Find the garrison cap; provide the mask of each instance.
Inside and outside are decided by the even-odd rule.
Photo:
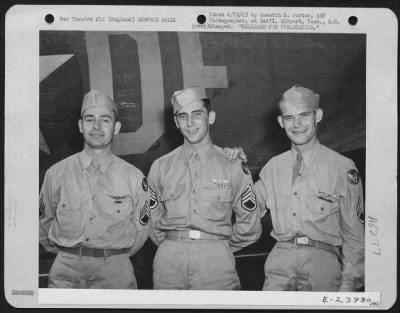
[[[283,93],[282,99],[281,99],[280,103],[285,102],[289,102],[295,104],[306,104],[310,106],[311,108],[316,109],[319,107],[319,95],[315,93],[312,90],[308,89],[297,84],[292,87]]]
[[[186,105],[198,100],[208,99],[204,88],[198,87],[189,87],[182,90],[175,91],[172,96],[171,99],[171,103],[173,107],[173,110],[174,114]]]
[[[90,91],[84,96],[81,109],[81,116],[87,109],[95,107],[102,107],[107,108],[111,110],[116,114],[118,113],[118,105],[112,100],[107,96],[100,92],[96,90],[93,89]]]

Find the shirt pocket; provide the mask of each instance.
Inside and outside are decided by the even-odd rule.
[[[326,216],[338,213],[339,211],[339,204],[337,200],[325,199],[321,197],[318,195],[308,195],[307,198],[306,202],[308,207],[312,213],[321,215],[322,216]]]
[[[98,206],[103,216],[115,219],[120,220],[127,218],[131,214],[132,210],[132,199],[130,195],[120,195],[116,196],[110,195],[105,195],[101,197],[98,197],[99,201],[97,201]]]
[[[232,204],[233,200],[232,189],[229,187],[220,188],[210,187],[205,186],[202,191],[201,197],[202,201],[202,206],[200,210],[200,214],[206,219],[212,221],[230,221],[232,213]]]
[[[166,186],[163,191],[160,198],[163,203],[166,210],[168,220],[169,219],[174,219],[186,217],[189,204],[188,199],[184,199],[183,195],[185,188],[184,184],[178,184],[180,185]]]
[[[56,215],[60,232],[64,236],[71,239],[78,238],[83,230],[83,216],[82,211],[80,206],[79,195],[70,196],[67,191],[62,189],[60,194],[60,198],[57,206]]]
[[[339,201],[335,199],[326,199],[322,198],[318,195],[308,195],[306,199],[306,203],[308,208],[308,214],[311,214],[308,218],[314,225],[314,227],[319,229],[321,233],[322,232],[331,234],[336,233],[340,228],[340,208]]]

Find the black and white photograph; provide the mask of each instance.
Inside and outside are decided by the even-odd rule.
[[[21,144],[27,141],[29,153],[10,154],[17,149],[15,142],[6,143],[6,179],[17,162],[28,159],[29,174],[23,177],[29,191],[23,201],[15,193],[17,178],[6,187],[5,267],[11,266],[18,254],[14,250],[7,259],[7,238],[19,234],[11,243],[19,245],[26,234],[31,238],[25,249],[35,261],[29,267],[29,280],[20,288],[14,282],[21,274],[13,273],[6,277],[12,295],[33,291],[38,305],[57,305],[157,307],[232,308],[304,305],[313,308],[388,308],[392,305],[397,263],[389,258],[396,255],[396,131],[397,83],[395,79],[397,35],[382,39],[364,20],[371,12],[321,8],[241,8],[179,7],[179,14],[167,7],[154,7],[152,13],[145,7],[97,7],[96,13],[88,7],[43,7],[25,12],[42,19],[34,24],[33,42],[19,66],[32,74],[21,83],[30,85],[30,102],[19,112],[9,109],[17,96],[11,92],[16,74],[8,75],[16,66],[10,53],[21,48],[10,39],[13,49],[6,52],[6,134]],[[396,39],[384,57],[379,40]],[[379,19],[389,21],[394,17],[389,10],[377,11]],[[9,38],[15,38],[15,18],[9,17]],[[31,205],[27,218],[21,218],[24,200]],[[18,133],[10,124],[29,120]],[[20,138],[23,131],[34,134],[28,139]],[[24,15],[22,6],[14,11],[15,16]],[[19,168],[14,176],[21,177],[24,168]],[[104,299],[105,294],[113,294],[113,299]]]

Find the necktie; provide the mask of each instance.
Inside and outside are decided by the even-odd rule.
[[[292,182],[293,184],[295,180],[299,175],[303,158],[301,154],[302,153],[297,153],[296,162],[296,163],[293,168],[293,178]]]
[[[97,182],[99,168],[99,164],[98,161],[94,160],[93,159],[88,169],[89,175],[89,183],[92,193],[94,192],[94,189]]]
[[[99,164],[97,160],[93,159],[90,165],[90,173],[93,174],[97,175],[99,168]]]

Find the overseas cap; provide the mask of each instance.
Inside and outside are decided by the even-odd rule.
[[[204,88],[198,87],[188,87],[188,88],[181,90],[175,91],[172,96],[171,99],[171,103],[173,107],[173,112],[175,113],[180,110],[180,109],[186,105],[191,103],[197,100],[207,99],[207,96]]]
[[[84,96],[81,109],[81,116],[87,109],[95,107],[102,107],[107,108],[111,110],[116,114],[118,113],[118,105],[107,96],[100,92],[96,90],[91,90]]]
[[[292,87],[283,93],[282,99],[281,99],[280,103],[285,102],[289,102],[295,104],[306,104],[312,108],[313,109],[317,109],[319,106],[319,95],[313,92],[312,90],[308,89],[296,84]]]

